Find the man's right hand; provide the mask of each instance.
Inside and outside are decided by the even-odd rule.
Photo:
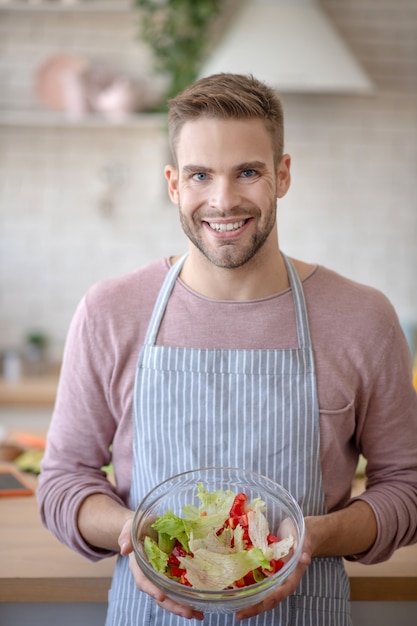
[[[138,589],[152,597],[155,602],[162,608],[179,616],[190,619],[204,620],[204,614],[189,607],[179,604],[167,597],[163,591],[157,587],[143,574],[138,565],[133,551],[133,547],[131,537],[131,531],[132,519],[130,519],[124,525],[120,534],[118,542],[120,547],[120,555],[129,558],[129,567],[133,576]]]

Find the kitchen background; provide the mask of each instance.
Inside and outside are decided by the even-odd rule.
[[[28,333],[38,331],[48,335],[50,359],[60,360],[68,326],[76,305],[88,287],[96,281],[131,270],[158,257],[183,252],[186,244],[178,223],[177,210],[168,200],[162,169],[169,158],[163,114],[145,114],[115,122],[98,116],[69,121],[44,108],[33,86],[40,65],[50,56],[63,52],[94,59],[118,71],[124,71],[153,90],[161,87],[153,77],[151,54],[139,37],[139,18],[124,1],[96,2],[97,10],[87,10],[75,2],[31,1],[0,0],[0,349],[22,347]],[[324,264],[348,276],[383,290],[394,304],[407,332],[417,325],[417,0],[321,0],[320,4],[348,44],[376,87],[370,95],[283,94],[286,123],[286,149],[293,157],[293,183],[288,196],[280,202],[278,212],[281,246],[288,254]]]
[[[162,170],[169,157],[163,114],[147,113],[114,120],[105,115],[90,115],[75,119],[49,109],[34,88],[40,66],[53,56],[62,53],[85,58],[133,78],[150,100],[164,87],[152,70],[152,54],[139,38],[139,18],[126,0],[0,0],[0,355],[11,349],[23,351],[28,334],[41,333],[49,338],[48,355],[51,361],[60,362],[69,322],[82,295],[95,282],[131,270],[158,257],[182,252],[187,244],[178,223],[177,210],[168,199]],[[326,265],[350,277],[383,290],[393,302],[413,349],[417,312],[417,0],[320,0],[320,5],[349,46],[375,85],[374,93],[365,95],[282,94],[286,119],[286,149],[293,158],[293,184],[288,196],[279,203],[278,214],[281,246],[289,254]],[[50,377],[30,377],[18,384],[5,384],[0,375],[0,442],[9,427],[15,440],[27,447],[29,441],[15,436],[38,431],[43,436],[49,422],[57,384],[56,370]],[[1,624],[103,624],[105,604],[1,603]],[[416,602],[360,602],[353,603],[355,625],[415,624]],[[224,5],[239,7],[240,0],[225,0]],[[8,374],[19,374],[15,359]],[[276,63],[278,59],[265,57],[265,63]],[[44,99],[55,98],[47,88]]]

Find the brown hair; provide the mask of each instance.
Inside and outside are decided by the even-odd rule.
[[[283,114],[282,104],[278,95],[274,90],[252,76],[226,73],[220,73],[199,80],[189,86],[176,96],[168,101],[168,125],[170,145],[173,158],[176,164],[176,150],[181,130],[186,122],[196,120],[203,117],[223,119],[263,119],[270,134],[274,150],[274,157],[277,165],[282,155],[284,147]]]

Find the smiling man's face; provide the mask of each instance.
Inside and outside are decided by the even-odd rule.
[[[181,224],[186,235],[194,246],[214,265],[225,268],[240,267],[253,257],[264,245],[275,227],[276,219],[276,198],[284,195],[280,181],[283,176],[282,168],[289,168],[289,163],[282,159],[277,169],[274,164],[274,152],[270,136],[261,120],[221,120],[208,118],[187,122],[182,128],[177,147],[178,170],[168,165],[166,172],[171,200],[179,207]]]

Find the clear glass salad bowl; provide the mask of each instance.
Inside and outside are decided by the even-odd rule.
[[[142,501],[135,513],[132,525],[132,539],[136,560],[140,569],[156,586],[164,591],[168,597],[179,603],[204,612],[217,613],[227,613],[236,611],[260,602],[284,582],[297,565],[301,553],[305,530],[303,514],[298,504],[291,494],[282,487],[266,477],[240,468],[214,467],[194,470],[175,475],[156,486]],[[248,498],[247,502],[260,498],[265,504],[264,516],[268,523],[269,531],[280,540],[293,541],[288,555],[283,558],[279,570],[266,576],[250,585],[217,590],[185,585],[159,572],[150,564],[145,547],[146,537],[156,538],[157,534],[151,525],[169,511],[179,517],[184,517],[183,507],[194,509],[201,508],[201,494],[198,485],[208,492],[230,491],[236,494],[244,493]],[[211,501],[211,512],[216,509],[216,502]]]

